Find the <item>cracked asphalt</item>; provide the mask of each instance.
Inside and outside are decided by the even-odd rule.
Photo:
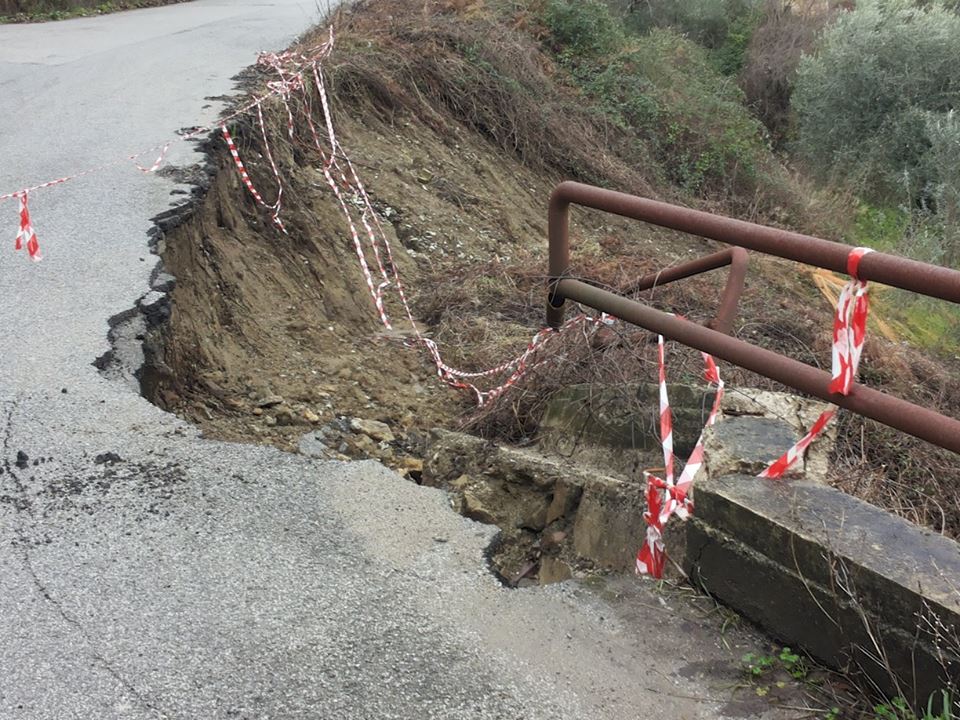
[[[731,701],[729,686],[736,682],[735,658],[762,640],[740,630],[720,638],[716,623],[680,595],[663,594],[629,577],[516,591],[503,589],[489,573],[483,556],[495,533],[452,512],[443,493],[409,484],[376,463],[321,463],[268,448],[206,441],[193,428],[142,400],[122,367],[106,377],[92,363],[109,350],[108,321],[132,309],[148,290],[157,260],[148,250],[150,219],[185,198],[183,187],[124,165],[31,195],[31,211],[46,260],[36,265],[11,249],[18,222],[13,201],[0,207],[0,375],[0,718],[23,719],[574,718],[786,716],[767,707],[746,707]],[[213,120],[232,79],[262,49],[281,49],[318,18],[313,0],[198,0],[172,6],[44,25],[0,27],[0,193],[71,173],[162,142],[182,128]],[[175,165],[199,162],[191,147],[179,143],[169,157]]]

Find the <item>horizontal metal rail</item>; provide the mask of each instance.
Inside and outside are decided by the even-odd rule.
[[[555,329],[562,324],[566,298],[595,308],[779,382],[960,454],[960,421],[854,382],[849,396],[829,392],[830,374],[801,362],[663,312],[569,277],[569,204],[577,204],[846,274],[851,247],[841,244],[571,182],[559,185],[551,197],[549,213],[550,275],[547,321]],[[858,277],[909,290],[960,304],[960,272],[881,253],[870,253],[860,262]]]

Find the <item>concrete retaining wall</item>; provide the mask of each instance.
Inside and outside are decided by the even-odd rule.
[[[960,649],[956,640],[960,626],[960,545],[828,486],[804,481],[771,481],[743,475],[719,477],[699,484],[696,491],[696,516],[688,523],[685,568],[695,583],[790,646],[799,647],[829,666],[867,674],[883,690],[924,707],[930,694],[960,685]]]

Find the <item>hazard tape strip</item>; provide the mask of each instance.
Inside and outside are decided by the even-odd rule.
[[[24,191],[18,194],[19,213],[20,219],[18,232],[15,239],[15,250],[18,251],[26,247],[28,253],[31,259],[38,262],[41,258],[38,240],[32,224],[28,204],[28,192]]]
[[[715,424],[719,416],[724,393],[724,384],[713,356],[701,352],[705,366],[704,378],[707,382],[716,386],[715,398],[706,422],[678,480],[674,482],[673,424],[667,389],[666,374],[665,343],[662,334],[658,339],[659,399],[661,439],[664,456],[666,480],[646,471],[643,473],[646,489],[647,511],[642,515],[647,526],[645,539],[636,556],[636,573],[662,579],[667,555],[662,532],[673,514],[685,521],[693,510],[691,491],[695,478],[703,463],[705,435],[708,428]]]
[[[868,282],[859,279],[859,265],[864,256],[872,251],[868,248],[858,247],[851,251],[848,257],[848,273],[851,278],[841,292],[834,317],[832,352],[832,373],[829,392],[849,395],[856,377],[865,342],[869,307]],[[825,430],[837,411],[835,405],[821,414],[807,433],[785,453],[761,472],[758,477],[778,480],[803,456],[806,450]]]
[[[172,145],[172,141],[168,141],[161,149],[158,157],[153,164],[148,168],[143,167],[136,163],[135,164],[138,169],[145,173],[152,173],[157,171],[162,164],[168,151]],[[130,158],[135,160],[137,158]]]

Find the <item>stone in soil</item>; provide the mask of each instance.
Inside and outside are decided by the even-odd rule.
[[[388,425],[382,422],[373,420],[368,420],[360,418],[352,418],[350,422],[350,427],[354,432],[361,433],[375,440],[386,442],[395,442],[395,437]]]
[[[304,434],[300,439],[298,445],[298,451],[303,455],[314,458],[321,459],[336,459],[341,456],[337,451],[331,448],[324,442],[323,436],[318,430]]]
[[[256,405],[260,408],[267,408],[276,406],[281,404],[285,401],[281,395],[269,394],[257,400]]]

